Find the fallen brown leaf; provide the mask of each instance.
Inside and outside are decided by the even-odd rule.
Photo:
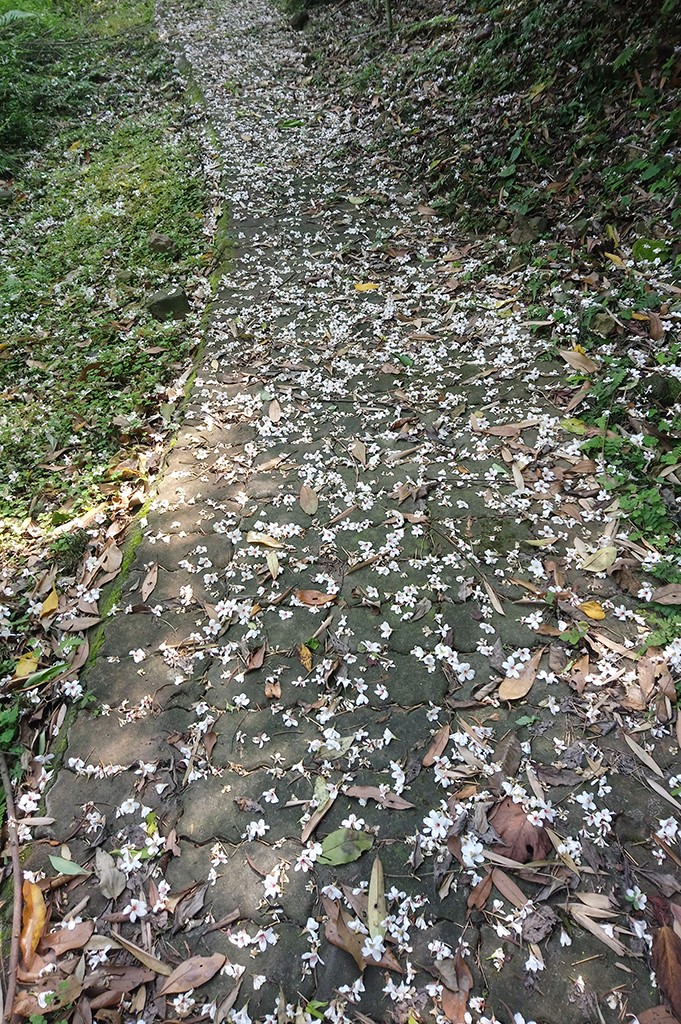
[[[552,844],[544,828],[533,826],[529,821],[521,805],[514,803],[510,797],[506,797],[489,812],[487,819],[503,843],[494,847],[494,852],[517,862],[524,863],[545,859],[552,848]]]
[[[473,975],[459,952],[453,960],[440,961],[437,965],[437,970],[445,986],[442,993],[442,1005],[444,1014],[452,1024],[466,1024],[466,1016],[469,993],[473,984]]]
[[[530,690],[534,682],[541,658],[544,652],[545,648],[541,647],[535,653],[517,678],[507,677],[501,682],[498,692],[499,698],[503,700],[515,700],[525,696]]]
[[[300,506],[305,513],[312,516],[317,512],[319,503],[317,494],[314,489],[306,485],[302,485],[299,498]]]
[[[208,981],[222,968],[226,961],[226,957],[222,954],[215,954],[208,957],[192,957],[180,964],[172,973],[162,985],[158,991],[158,995],[167,995],[186,992],[199,987]]]
[[[20,936],[20,948],[26,969],[30,967],[39,942],[43,934],[47,918],[47,909],[43,895],[38,885],[25,879],[22,888],[23,901],[22,928]]]
[[[319,607],[333,602],[337,599],[337,594],[332,594],[324,593],[320,591],[311,589],[294,591],[296,598],[304,605],[312,607]]]
[[[450,734],[450,728],[449,724],[444,724],[437,732],[428,750],[422,760],[423,767],[429,767],[441,756],[445,749],[449,740]]]
[[[658,982],[675,1015],[681,1018],[681,940],[671,926],[664,925],[655,932],[653,939],[652,958],[654,967]]]

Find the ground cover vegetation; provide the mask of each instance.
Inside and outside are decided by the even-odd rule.
[[[4,586],[0,601],[0,673],[5,679],[1,716],[4,748],[16,755],[26,692],[37,682],[51,695],[50,683],[83,646],[82,637],[64,643],[49,634],[49,613],[33,614],[57,579],[61,604],[74,608],[83,597],[83,565],[94,562],[142,501],[158,465],[200,336],[196,311],[183,321],[155,319],[147,307],[148,296],[167,285],[182,283],[198,310],[210,261],[206,175],[196,173],[203,158],[196,112],[187,105],[169,53],[160,44],[153,27],[153,4],[53,3],[48,0],[28,0],[23,4],[0,4],[0,445],[0,547]],[[55,654],[59,668],[41,672]],[[96,598],[86,618],[96,619]],[[46,700],[39,717],[52,707]]]
[[[108,205],[126,194],[120,156],[70,124],[53,152],[76,197],[99,161],[117,196],[106,194],[106,273],[81,281],[81,261],[28,326],[44,326],[45,308],[86,309],[86,331],[64,334],[85,390],[66,385],[62,362],[50,351],[32,379],[46,382],[77,413],[55,445],[49,436],[16,469],[34,562],[4,583],[3,740],[17,774],[17,838],[31,856],[25,873],[16,1013],[31,1021],[679,1022],[679,681],[681,676],[679,268],[673,200],[676,186],[674,7],[321,5],[292,12],[293,37],[266,2],[177,4],[163,13],[166,35],[194,66],[228,175],[239,258],[221,284],[193,399],[163,480],[139,523],[136,552],[120,544],[129,510],[145,500],[143,453],[152,473],[184,361],[164,364],[164,345],[192,347],[177,327],[152,324],[137,297],[136,286],[175,280],[116,219],[109,228]],[[157,163],[147,169],[147,139],[164,148],[177,106],[166,73],[141,87],[135,52],[129,119],[113,103],[156,204]],[[58,228],[48,267],[75,242],[54,211],[17,222],[31,241],[53,216]],[[91,290],[117,311],[122,284],[133,322],[104,334]],[[12,165],[15,185],[53,150],[37,115],[29,163]],[[108,621],[99,657],[83,683],[88,627]],[[91,376],[78,342],[93,335],[110,384]],[[123,390],[124,424],[96,420],[98,402],[118,416],[114,390]],[[88,253],[99,252],[98,232],[82,222]],[[188,150],[171,197],[183,196]],[[121,352],[138,368],[129,379],[117,362]],[[117,580],[116,597],[102,602],[102,587]]]

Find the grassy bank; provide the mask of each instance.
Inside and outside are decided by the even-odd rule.
[[[0,487],[0,508],[5,548],[20,543],[28,519],[41,533],[73,517],[114,491],[121,480],[145,475],[144,455],[164,432],[174,396],[173,383],[185,369],[194,340],[186,322],[159,323],[145,307],[150,293],[169,284],[183,284],[189,291],[209,259],[202,230],[207,201],[198,147],[174,72],[153,31],[151,3],[65,6],[32,0],[33,17],[13,20],[0,29],[0,87],[4,102],[0,138],[2,183],[0,295],[0,451],[5,472]],[[155,231],[171,237],[166,252],[158,250],[150,236]]]

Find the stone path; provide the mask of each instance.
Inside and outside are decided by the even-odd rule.
[[[657,869],[645,840],[672,809],[645,784],[649,773],[611,724],[625,627],[635,639],[636,618],[613,619],[593,638],[593,660],[609,687],[575,685],[569,655],[556,642],[551,609],[539,594],[550,586],[565,597],[560,619],[586,599],[633,608],[605,573],[579,573],[579,556],[608,545],[619,529],[550,397],[562,374],[511,304],[514,274],[499,274],[372,157],[370,132],[332,96],[313,90],[299,44],[265,0],[229,2],[167,12],[164,30],[187,59],[206,98],[226,178],[235,257],[214,307],[206,348],[182,429],[147,517],[122,599],[88,683],[96,703],[70,729],[65,763],[47,802],[76,861],[88,860],[94,845],[115,853],[129,887],[115,906],[92,886],[89,908],[102,934],[117,920],[125,934],[172,965],[191,955],[225,954],[222,973],[195,993],[147,1004],[144,1020],[196,1017],[201,1009],[238,1022],[304,1020],[307,999],[318,999],[326,1020],[459,1020],[470,978],[472,1019],[524,1017],[548,1022],[613,1021],[660,1001],[650,988],[641,915],[617,909],[634,867]],[[519,676],[543,648],[541,669],[523,706],[498,699],[498,682]],[[369,885],[377,858],[385,875],[387,936],[369,907]],[[362,855],[339,867],[325,862],[324,838],[345,828],[345,850]],[[668,736],[655,755],[663,773],[672,768],[675,748]],[[352,946],[365,971],[324,933],[330,917],[340,946]]]

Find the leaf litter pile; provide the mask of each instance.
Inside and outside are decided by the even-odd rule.
[[[142,528],[143,536],[86,685],[94,703],[72,723],[57,780],[43,748],[26,753],[27,776],[16,794],[19,841],[27,847],[15,1015],[33,1020],[297,1022],[304,1021],[615,1021],[669,1024],[681,1019],[681,886],[678,688],[681,639],[651,645],[645,610],[679,604],[680,584],[655,578],[661,553],[634,533],[603,478],[609,471],[603,451],[585,454],[571,418],[584,385],[570,375],[576,369],[596,380],[601,369],[557,322],[553,349],[534,332],[517,294],[525,271],[494,272],[487,259],[504,241],[464,241],[369,154],[370,137],[331,96],[310,88],[300,50],[265,0],[166,12],[163,32],[188,59],[208,105],[226,172],[237,255],[213,307],[208,342],[182,429]],[[49,579],[36,599],[51,617],[61,610]],[[114,573],[112,545],[91,571]],[[672,333],[679,319],[669,304],[659,329]],[[91,615],[86,586],[77,616]]]

